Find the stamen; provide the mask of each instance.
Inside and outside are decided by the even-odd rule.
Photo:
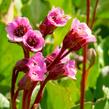
[[[16,35],[18,37],[22,37],[27,31],[27,27],[22,25],[19,25],[14,31],[14,35]]]

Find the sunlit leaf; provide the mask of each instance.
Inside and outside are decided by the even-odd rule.
[[[10,107],[10,104],[8,100],[5,96],[0,93],[0,109],[2,109],[6,108],[6,109]]]

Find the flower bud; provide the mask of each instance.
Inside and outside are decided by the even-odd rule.
[[[96,56],[96,52],[95,49],[91,48],[88,50],[88,55],[89,67],[87,68],[90,68],[94,65]]]
[[[72,26],[70,31],[68,32],[63,41],[63,46],[66,50],[68,48],[73,50],[74,51],[78,50],[88,43],[93,42],[97,41],[96,40],[96,39],[92,34],[90,28],[86,25],[88,24],[82,23],[80,23],[80,21],[76,19],[74,19],[72,23]]]
[[[17,62],[15,67],[17,67],[15,68],[19,70],[17,71],[22,71],[26,73],[27,72],[29,71],[29,66],[28,65],[29,59],[23,59]]]

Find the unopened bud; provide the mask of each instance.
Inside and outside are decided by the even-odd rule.
[[[96,54],[96,53],[95,49],[91,48],[88,50],[88,57],[89,65],[88,69],[92,67],[95,62]]]

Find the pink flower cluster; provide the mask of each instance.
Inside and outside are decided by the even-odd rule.
[[[10,41],[16,43],[22,47],[24,51],[25,57],[21,60],[16,63],[15,67],[18,72],[23,71],[24,75],[20,80],[18,84],[19,90],[27,90],[31,92],[31,90],[35,88],[32,87],[35,87],[34,84],[40,83],[42,87],[40,88],[44,87],[44,85],[45,81],[52,80],[56,80],[63,77],[69,77],[73,79],[76,79],[76,63],[74,60],[70,60],[69,56],[67,55],[72,51],[76,51],[83,47],[87,44],[91,42],[95,42],[96,38],[92,35],[90,28],[84,23],[80,23],[80,21],[76,19],[74,19],[71,26],[71,30],[67,33],[62,43],[62,47],[60,48],[57,47],[51,54],[48,54],[44,59],[42,52],[44,48],[43,48],[45,44],[45,39],[44,39],[48,34],[52,34],[57,27],[65,26],[67,22],[71,17],[67,15],[65,15],[63,10],[62,9],[53,7],[52,9],[45,18],[43,22],[39,25],[39,30],[33,30],[27,18],[23,17],[19,17],[17,18],[12,22],[7,25],[6,30],[8,34],[7,36]],[[17,78],[17,76],[16,72],[13,72],[12,83],[12,93],[10,94],[13,94],[15,89],[14,85]],[[31,57],[29,56],[29,52],[37,52]],[[35,101],[39,100],[40,96],[39,94]]]
[[[29,50],[34,52],[38,51],[42,49],[44,45],[44,40],[41,33],[39,32],[41,31],[36,30],[36,31],[32,29],[32,28],[27,18],[23,17],[19,17],[12,22],[7,25],[6,30],[8,33],[8,37],[11,42],[21,43],[24,44],[25,47],[29,49]]]

